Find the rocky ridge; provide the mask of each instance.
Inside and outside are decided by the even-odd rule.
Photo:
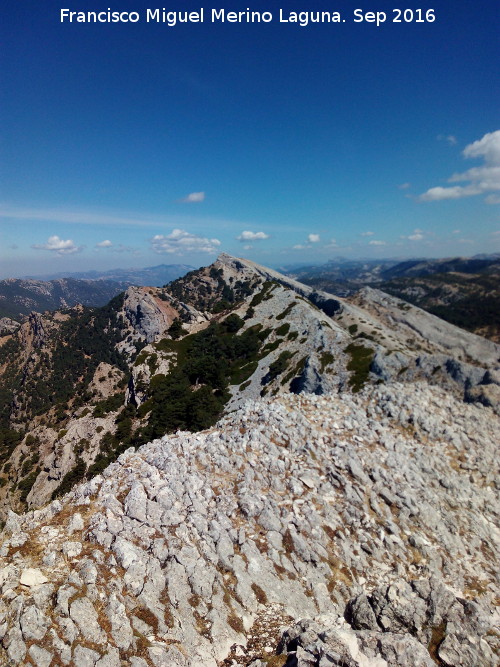
[[[0,664],[131,666],[295,665],[305,667],[330,665],[369,666],[496,666],[500,654],[498,559],[500,544],[497,463],[500,419],[488,406],[464,404],[448,392],[427,383],[388,383],[353,394],[280,394],[271,399],[249,400],[208,430],[195,434],[179,432],[122,454],[110,467],[60,500],[22,516],[10,513],[0,546],[0,638]]]
[[[451,323],[498,343],[500,339],[500,267],[498,255],[467,258],[460,257],[435,260],[411,260],[398,263],[386,260],[376,261],[332,261],[322,266],[301,267],[292,274],[297,279],[319,289],[343,296],[353,295],[365,286],[376,287],[381,290],[413,304]]]
[[[221,412],[235,410],[249,400],[286,393],[356,392],[368,383],[429,381],[468,401],[500,409],[500,346],[449,324],[397,298],[369,288],[348,300],[314,289],[252,262],[222,254],[212,266],[191,272],[167,288],[133,287],[102,309],[90,311],[80,306],[63,313],[32,313],[16,333],[0,339],[0,372],[6,388],[0,394],[0,516],[10,507],[16,510],[42,505],[83,477],[96,474],[131,444],[139,444],[178,428],[200,429],[214,423]],[[166,391],[174,374],[184,382],[181,427],[175,422],[162,423],[161,408],[180,395]],[[224,377],[217,376],[218,387],[210,385],[213,375],[202,357],[205,349],[216,355],[208,359],[223,358],[230,347],[234,358]],[[192,425],[196,399],[202,418]],[[194,352],[200,372],[192,370]],[[174,321],[180,325],[175,336],[171,330]]]

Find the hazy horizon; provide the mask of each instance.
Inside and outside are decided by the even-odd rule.
[[[0,269],[0,280],[13,279],[28,279],[49,280],[57,278],[72,277],[72,274],[80,274],[95,273],[102,276],[108,272],[121,271],[138,272],[157,268],[184,265],[190,270],[210,265],[216,258],[215,256],[212,261],[197,265],[186,262],[163,262],[151,265],[120,265],[112,267],[108,266],[93,268],[59,270],[40,272],[32,271],[15,275],[7,275]],[[499,253],[493,252],[489,253],[477,253],[473,255],[462,254],[458,255],[448,255],[440,257],[411,256],[405,257],[390,256],[377,258],[361,256],[349,257],[338,255],[317,262],[311,261],[298,261],[283,263],[271,263],[264,265],[271,269],[292,271],[304,267],[320,267],[329,263],[358,262],[394,262],[442,260],[458,258],[470,259],[478,256],[487,258],[493,257]],[[243,254],[233,256],[248,259]]]

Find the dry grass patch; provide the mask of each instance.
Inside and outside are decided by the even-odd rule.
[[[193,609],[193,614],[196,624],[196,628],[197,632],[206,638],[211,640],[211,624],[195,609]]]
[[[440,645],[443,641],[446,635],[446,623],[442,622],[439,626],[433,627],[430,641],[428,647],[428,651],[431,658],[436,664],[441,665],[444,663],[441,660],[438,655],[438,650]]]
[[[324,561],[330,566],[332,574],[327,583],[327,588],[330,594],[333,592],[339,581],[349,587],[353,584],[353,579],[349,568],[341,561],[337,558],[332,556]]]
[[[259,603],[265,605],[268,601],[267,596],[265,592],[258,584],[252,582],[251,587]]]
[[[283,546],[285,550],[286,553],[289,554],[295,553],[295,549],[290,531],[291,530],[287,529],[284,534],[283,537]]]
[[[167,588],[164,588],[159,597],[159,601],[163,604],[165,608],[164,615],[164,620],[167,627],[171,629],[174,627],[175,623],[174,617],[171,610],[172,606],[172,603],[168,594]]]
[[[41,560],[47,549],[47,546],[39,541],[35,535],[32,535],[21,547],[9,547],[8,558],[12,558],[15,553],[27,559],[31,559],[34,561]]]
[[[260,658],[270,667],[284,667],[287,661],[288,657],[284,654],[285,655],[273,655],[275,656]]]
[[[478,578],[472,578],[468,580],[467,585],[464,589],[463,593],[465,598],[469,599],[473,599],[488,592],[489,588],[488,587],[489,582],[486,580],[481,580]]]
[[[145,623],[152,628],[155,634],[159,633],[158,632],[158,626],[159,624],[158,619],[154,613],[150,610],[146,608],[141,606],[134,609],[133,614],[139,619]]]
[[[231,628],[236,632],[243,634],[245,633],[244,625],[243,624],[242,619],[233,612],[232,612],[227,616],[227,621]]]

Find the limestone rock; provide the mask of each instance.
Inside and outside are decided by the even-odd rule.
[[[45,583],[50,580],[45,576],[41,570],[34,568],[28,568],[23,571],[20,578],[20,583],[25,586],[30,587],[38,586]]]

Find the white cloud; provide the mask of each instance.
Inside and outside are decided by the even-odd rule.
[[[461,173],[455,173],[448,179],[448,183],[465,183],[465,185],[456,185],[449,187],[436,186],[428,190],[418,198],[422,201],[436,201],[448,199],[457,199],[465,197],[490,193],[500,190],[500,130],[485,134],[481,139],[466,146],[462,153],[465,158],[480,158],[484,159],[484,166],[474,167]],[[500,203],[500,199],[490,194],[486,199],[487,203]]]
[[[113,245],[111,241],[109,240],[104,240],[96,244],[96,247],[99,248],[108,248],[112,246]]]
[[[440,135],[442,134],[438,135],[437,139],[441,141],[445,141],[450,145],[452,146],[457,144],[457,140],[455,136],[453,135]]]
[[[185,203],[196,203],[203,202],[205,198],[205,192],[194,192],[189,194],[185,197],[179,200],[180,202]]]
[[[375,233],[371,231],[365,231],[367,232],[362,232],[361,235],[363,237],[367,237],[375,235]]]
[[[253,246],[249,244],[247,244],[243,246],[244,251],[245,250],[249,250],[253,249]]]
[[[486,164],[491,164],[500,165],[500,130],[485,134],[482,138],[465,147],[463,154],[466,158],[471,158],[484,157]]]
[[[404,183],[399,185],[398,188],[402,190],[405,190],[410,188],[410,183],[406,182]]]
[[[297,244],[293,246],[292,249],[297,250],[303,250],[309,248],[310,248],[310,246],[301,244]]]
[[[37,249],[42,249],[54,252],[59,255],[63,255],[79,253],[83,250],[84,246],[76,246],[72,240],[62,240],[58,235],[53,235],[43,244],[35,244],[30,247]]]
[[[320,241],[320,235],[318,234],[312,233],[308,235],[308,241],[311,243],[316,243]]]
[[[412,241],[419,241],[424,239],[424,234],[423,230],[416,228],[418,229],[414,229],[412,234],[407,236],[405,235],[400,236],[401,239],[406,239]]]
[[[242,241],[247,241],[245,242],[251,241],[264,240],[269,238],[269,235],[261,231],[261,232],[244,231],[237,237],[237,240]]]
[[[150,241],[153,251],[160,254],[183,254],[189,252],[195,252],[212,253],[217,252],[218,248],[221,244],[219,240],[214,238],[210,239],[195,235],[180,229],[174,229],[169,235],[155,235]]]
[[[369,245],[374,246],[382,246],[386,245],[386,243],[385,241],[375,240],[371,240],[370,242],[369,240]]]
[[[457,229],[456,229],[451,232],[454,234],[460,234],[461,232],[461,230]]]
[[[479,194],[479,192],[471,190],[467,192],[464,187],[457,186],[448,188],[440,186],[436,186],[428,190],[420,196],[420,201],[435,201],[447,199],[457,199],[466,196]]]
[[[498,195],[490,194],[492,195],[488,195],[485,199],[485,202],[489,204],[500,204],[500,196]]]

